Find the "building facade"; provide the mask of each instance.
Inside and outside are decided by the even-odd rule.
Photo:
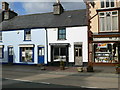
[[[65,61],[67,66],[69,64],[77,66],[81,66],[84,64],[82,63],[87,63],[88,61],[88,50],[87,45],[88,41],[87,36],[87,27],[85,26],[81,26],[79,27],[73,27],[59,28],[55,28],[47,29],[48,31],[48,43],[49,41],[48,48],[48,58],[49,56],[48,60],[53,64],[59,62],[61,60]]]
[[[9,9],[9,4],[5,2],[3,2],[2,9],[2,18],[0,24],[1,25],[0,30],[1,30],[0,37],[1,41],[0,42],[0,59],[2,63],[6,63],[25,64],[48,64],[52,65],[61,60],[65,61],[66,65],[72,64],[75,65],[82,66],[84,62],[87,63],[88,61],[88,52],[87,45],[88,41],[87,32],[88,32],[87,25],[86,14],[86,10],[80,10],[64,11],[64,9],[62,5],[58,2],[53,5],[53,12],[48,13],[25,15],[19,16],[14,12]]]
[[[91,62],[96,65],[114,65],[120,63],[120,1],[118,0],[96,0],[98,1],[93,0],[91,3],[91,1],[87,1],[86,3],[88,11],[88,15],[89,30],[92,31],[92,40],[90,40],[89,47],[89,62]],[[92,52],[94,53],[91,53]]]
[[[46,38],[45,34],[47,32],[43,29],[25,29],[23,30],[14,30],[6,31],[2,31],[2,40],[0,44],[1,50],[2,51],[1,56],[2,56],[1,58],[3,63],[7,63],[24,64],[34,64],[43,63],[47,64],[47,55],[46,51],[47,53],[46,46]]]

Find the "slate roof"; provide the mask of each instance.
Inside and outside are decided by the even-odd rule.
[[[54,15],[53,12],[48,13],[34,14],[27,15],[17,16],[12,19],[7,21],[2,21],[4,22],[0,23],[2,26],[0,29],[1,30],[15,30],[20,29],[35,28],[47,28],[62,27],[80,26],[87,26],[86,14],[86,10],[84,9],[80,10],[77,10],[65,11],[60,15]]]

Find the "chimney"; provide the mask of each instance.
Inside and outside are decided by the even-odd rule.
[[[6,2],[2,2],[2,10],[9,10],[9,4]]]
[[[3,13],[2,17],[3,15],[2,20],[5,21],[3,20],[8,20],[13,18],[18,15],[16,12],[10,10],[9,8],[9,4],[6,2],[2,2],[2,9],[3,11],[2,15]]]
[[[54,3],[53,8],[53,14],[55,15],[59,15],[64,12],[64,9],[59,0],[56,1],[58,2]]]

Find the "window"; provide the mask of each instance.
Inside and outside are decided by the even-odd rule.
[[[0,30],[0,41],[2,41],[2,32]]]
[[[39,48],[39,56],[44,56],[44,48]]]
[[[33,62],[33,54],[34,50],[33,52],[33,47],[22,47],[20,48],[21,50],[21,61],[24,62]]]
[[[27,30],[29,29],[25,30],[24,31],[24,35],[25,33],[24,40],[29,40],[27,41],[31,40],[31,30]]]
[[[104,63],[102,62],[107,63],[118,63],[118,59],[119,55],[118,53],[119,49],[118,43],[95,43],[94,46],[94,62],[99,63]]]
[[[10,56],[14,54],[14,52],[13,47],[9,47],[9,54]]]
[[[58,40],[65,40],[66,38],[66,28],[58,28]]]
[[[99,25],[100,23],[99,27],[100,31],[104,31],[102,32],[107,31],[118,31],[118,11],[113,11],[109,12],[100,12],[99,15]]]
[[[66,61],[67,49],[66,47],[54,47],[53,52],[55,53],[53,54],[54,58],[53,57],[54,61],[59,61],[59,59],[62,60]]]
[[[3,58],[4,54],[3,56],[4,53],[3,48],[4,50],[3,46],[0,46],[0,58]]]
[[[101,0],[101,8],[106,8],[111,7],[115,7],[115,1],[113,0]]]

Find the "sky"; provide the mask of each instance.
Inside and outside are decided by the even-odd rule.
[[[12,0],[5,0],[11,5],[9,5],[11,10],[13,10],[19,14],[17,15],[24,15],[28,14],[43,13],[52,12],[53,10],[53,4],[57,1],[55,0],[53,2],[53,0],[50,2],[43,0],[45,1],[40,0],[36,0],[32,1],[32,0],[28,2],[26,0],[22,1],[22,0],[21,1],[17,0],[18,1]],[[86,8],[85,4],[82,0],[78,1],[74,0],[75,1],[71,0],[72,1],[68,0],[70,1],[67,0],[66,2],[61,0],[62,1],[60,1],[62,5],[65,10],[70,10],[85,9]],[[0,1],[0,8],[2,8],[2,5]]]

